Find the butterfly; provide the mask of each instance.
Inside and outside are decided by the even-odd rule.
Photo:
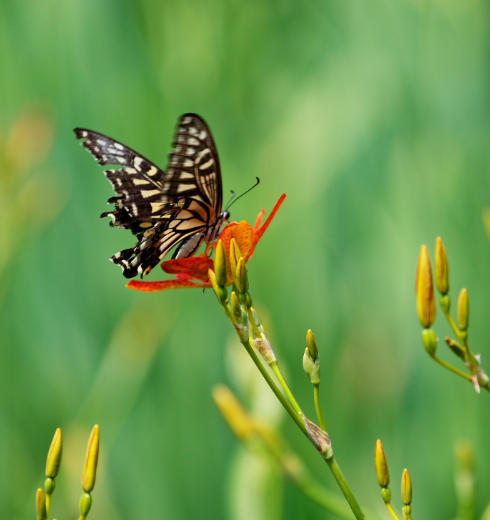
[[[179,119],[167,170],[162,170],[137,152],[117,141],[102,134],[77,127],[74,131],[76,137],[84,140],[80,143],[91,153],[100,165],[116,165],[115,169],[107,169],[105,173],[116,194],[108,200],[108,204],[114,204],[114,210],[102,213],[101,217],[112,217],[110,225],[130,230],[137,237],[137,244],[132,248],[122,250],[110,258],[115,264],[121,265],[124,277],[131,278],[140,273],[143,278],[177,245],[173,258],[186,258],[196,253],[201,243],[212,243],[219,234],[222,226],[229,218],[229,211],[222,211],[222,183],[217,149],[208,126],[199,115],[188,113]]]

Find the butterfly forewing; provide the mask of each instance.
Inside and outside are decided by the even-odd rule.
[[[186,114],[180,118],[175,139],[173,144],[174,148],[170,155],[170,161],[166,178],[167,182],[171,183],[177,193],[182,196],[201,200],[216,210],[217,214],[221,211],[222,197],[221,175],[217,151],[210,130],[201,118],[193,114]]]
[[[180,118],[167,173],[130,148],[102,134],[84,129],[75,129],[75,136],[85,140],[81,143],[101,165],[116,165],[117,168],[106,170],[105,174],[113,186],[116,195],[108,200],[108,204],[114,204],[114,209],[100,215],[112,217],[111,225],[131,230],[138,240],[137,246],[121,251],[110,259],[122,267],[124,276],[131,278],[140,273],[143,277],[180,242],[181,246],[176,253],[180,257],[190,256],[196,252],[202,240],[206,241],[213,240],[225,218],[221,213],[222,195],[221,177],[217,152],[212,136],[205,122],[198,115],[186,114]]]

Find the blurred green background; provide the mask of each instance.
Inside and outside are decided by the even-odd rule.
[[[471,304],[471,343],[489,367],[490,244],[481,215],[490,204],[489,140],[490,134],[490,6],[481,0],[412,0],[250,1],[64,0],[37,2],[0,1],[0,309],[0,518],[34,519],[34,492],[42,483],[45,457],[56,426],[64,430],[66,445],[52,512],[58,518],[76,518],[85,445],[93,423],[101,424],[102,451],[91,519],[335,518],[310,502],[262,460],[248,458],[216,410],[210,392],[217,383],[228,383],[248,405],[273,419],[319,481],[336,492],[334,478],[299,431],[275,407],[269,391],[251,384],[250,362],[240,357],[240,345],[209,290],[143,294],[127,290],[119,268],[106,259],[134,242],[132,235],[98,219],[112,190],[101,169],[71,135],[74,126],[86,127],[113,136],[164,167],[178,116],[193,111],[207,119],[219,148],[226,201],[229,190],[245,191],[259,175],[261,184],[232,208],[232,219],[253,221],[262,207],[270,211],[281,192],[289,195],[250,263],[251,290],[257,307],[267,318],[269,331],[292,388],[307,414],[314,418],[311,390],[301,366],[306,331],[313,328],[322,353],[322,400],[337,459],[361,504],[384,515],[373,466],[374,441],[381,437],[390,461],[395,506],[400,506],[398,481],[404,466],[411,472],[417,518],[451,518],[456,506],[453,479],[455,442],[465,439],[474,444],[478,481],[477,511],[481,514],[487,503],[490,478],[489,397],[432,363],[422,349],[414,299],[415,268],[420,245],[427,242],[432,253],[436,236],[443,236],[450,258],[452,294],[467,286]],[[450,332],[440,316],[435,328],[440,338]],[[157,267],[150,279],[164,278]],[[442,346],[442,356],[457,363]]]

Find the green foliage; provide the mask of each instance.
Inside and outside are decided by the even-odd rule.
[[[446,0],[267,2],[173,1],[98,2],[94,0],[26,3],[3,0],[0,11],[0,230],[0,439],[0,518],[34,519],[34,491],[41,481],[46,449],[55,427],[61,426],[68,446],[61,466],[52,514],[59,518],[73,517],[73,499],[66,490],[78,490],[84,448],[78,433],[99,422],[104,435],[91,518],[132,519],[136,518],[227,519],[238,503],[255,504],[239,473],[245,457],[212,403],[211,387],[230,380],[227,338],[238,348],[211,291],[180,291],[148,295],[126,290],[121,272],[106,258],[133,243],[129,233],[112,229],[98,217],[112,191],[104,176],[71,135],[72,127],[87,127],[117,138],[164,167],[176,118],[189,110],[203,115],[211,126],[220,154],[225,190],[244,191],[258,175],[262,184],[232,207],[232,219],[253,221],[261,207],[269,208],[283,191],[289,195],[249,267],[255,306],[270,313],[269,334],[290,374],[288,382],[301,402],[311,402],[311,388],[301,369],[305,329],[314,329],[322,357],[321,401],[337,456],[358,500],[369,510],[378,509],[380,500],[373,469],[373,444],[382,437],[394,476],[409,467],[416,518],[448,518],[454,515],[453,450],[456,439],[473,444],[477,477],[483,490],[490,480],[489,413],[486,393],[476,397],[471,386],[429,362],[420,342],[413,283],[419,246],[441,235],[451,255],[451,287],[467,287],[471,297],[471,342],[487,350],[490,248],[481,214],[490,203],[488,71],[489,15],[485,2]],[[7,154],[10,131],[31,106],[41,107],[54,129],[54,139],[40,159],[12,168],[5,158],[29,156],[33,149]],[[274,490],[269,519],[325,518],[325,513],[287,482],[272,481]],[[313,450],[286,421],[282,432],[315,477],[336,488]],[[486,505],[484,492],[477,493],[476,511],[481,513]],[[254,399],[244,382],[240,390],[245,401]],[[259,408],[266,418],[278,412]]]

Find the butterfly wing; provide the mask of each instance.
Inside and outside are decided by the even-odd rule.
[[[210,206],[218,216],[221,212],[222,200],[222,188],[220,167],[217,150],[209,128],[202,118],[194,114],[184,114],[179,121],[168,168],[166,179],[172,186],[171,190],[173,194],[198,200]]]
[[[188,245],[178,249],[179,257],[191,256],[197,250],[201,241],[214,238],[216,228],[219,227],[222,196],[221,178],[217,153],[209,128],[199,116],[186,113],[179,121],[168,171],[164,171],[130,148],[102,134],[84,129],[75,129],[76,138],[84,139],[82,144],[102,166],[112,164],[120,167],[104,171],[116,194],[107,201],[114,204],[114,210],[100,215],[112,217],[111,225],[131,230],[138,240],[137,246],[121,251],[110,259],[122,267],[124,276],[131,279],[139,273],[144,276],[179,243]]]

